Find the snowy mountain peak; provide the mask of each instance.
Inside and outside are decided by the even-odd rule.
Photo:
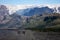
[[[47,6],[50,8],[56,10],[54,12],[60,13],[60,5],[49,5],[46,4],[42,5],[5,5],[9,10],[10,15],[11,14],[14,13],[19,10],[23,9],[32,8],[33,9],[35,7],[39,7],[39,8]]]

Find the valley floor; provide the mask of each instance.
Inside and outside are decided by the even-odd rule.
[[[28,30],[21,30],[17,31],[9,30],[0,30],[0,40],[60,40],[60,32],[39,32]]]

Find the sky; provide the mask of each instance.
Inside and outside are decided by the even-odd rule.
[[[43,4],[60,4],[60,0],[0,0],[0,4],[5,4],[16,5],[28,5],[31,4],[29,5],[33,4],[31,5]]]

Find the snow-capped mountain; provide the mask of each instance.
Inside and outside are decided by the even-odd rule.
[[[20,15],[28,16],[32,16],[36,14],[40,14],[47,13],[53,13],[54,10],[49,8],[50,7],[45,6],[47,7],[41,7],[40,9],[40,7],[28,8],[23,10],[19,10],[14,13],[16,13]]]
[[[60,5],[5,5],[9,10],[10,15],[11,14],[15,13],[20,14],[25,14],[27,12],[30,10],[31,10],[37,7],[38,8],[46,7],[46,6],[50,9],[55,10],[52,12],[55,12],[60,13]],[[41,11],[43,11],[42,9]],[[24,13],[24,12],[25,12],[25,13]]]
[[[26,9],[31,7],[31,5],[6,5],[6,6],[9,10],[10,15],[11,14],[19,10]]]
[[[29,16],[34,16],[32,15],[36,14],[49,13],[60,13],[59,8],[60,6],[56,6],[50,5],[52,6],[48,5],[46,5],[42,6],[39,5],[35,6],[31,6],[28,8],[23,9],[25,8],[21,9],[20,9],[13,13],[16,13],[20,15]]]
[[[17,6],[8,6],[8,5],[6,6],[6,5],[0,5],[0,26],[5,28],[12,28],[12,27],[17,28],[17,27],[22,27],[22,24],[25,24],[26,21],[28,23],[29,20],[30,20],[30,16],[33,16],[34,17],[36,16],[37,17],[37,15],[34,15],[34,14],[53,13],[53,12],[57,12],[58,13],[60,12],[60,6],[53,6],[53,7],[52,6],[39,6],[39,5],[38,6],[32,6],[31,4],[30,6],[24,6],[23,7],[20,5],[18,8]],[[56,14],[53,14],[54,16],[55,17]],[[20,16],[20,15],[24,15],[24,16]],[[35,18],[32,19],[35,20]],[[11,15],[8,14],[10,13]],[[59,14],[57,14],[58,16]],[[40,15],[38,15],[40,17]],[[18,15],[19,14],[19,15]],[[34,16],[33,15],[34,15]],[[45,18],[45,17],[44,17]],[[39,18],[40,19],[40,18]],[[49,18],[48,19],[49,19]],[[54,18],[55,19],[55,18]],[[38,19],[37,19],[38,20]],[[32,21],[31,21],[32,22]]]

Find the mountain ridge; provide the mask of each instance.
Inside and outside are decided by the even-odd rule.
[[[55,10],[56,9],[58,14],[59,13],[60,13],[60,11],[58,11],[58,9],[60,6],[58,5],[50,5],[44,4],[46,5],[5,5],[9,10],[10,14],[12,14],[19,10],[22,10],[32,8],[33,9],[35,7],[39,7],[39,8],[48,6],[50,9],[54,9]]]

